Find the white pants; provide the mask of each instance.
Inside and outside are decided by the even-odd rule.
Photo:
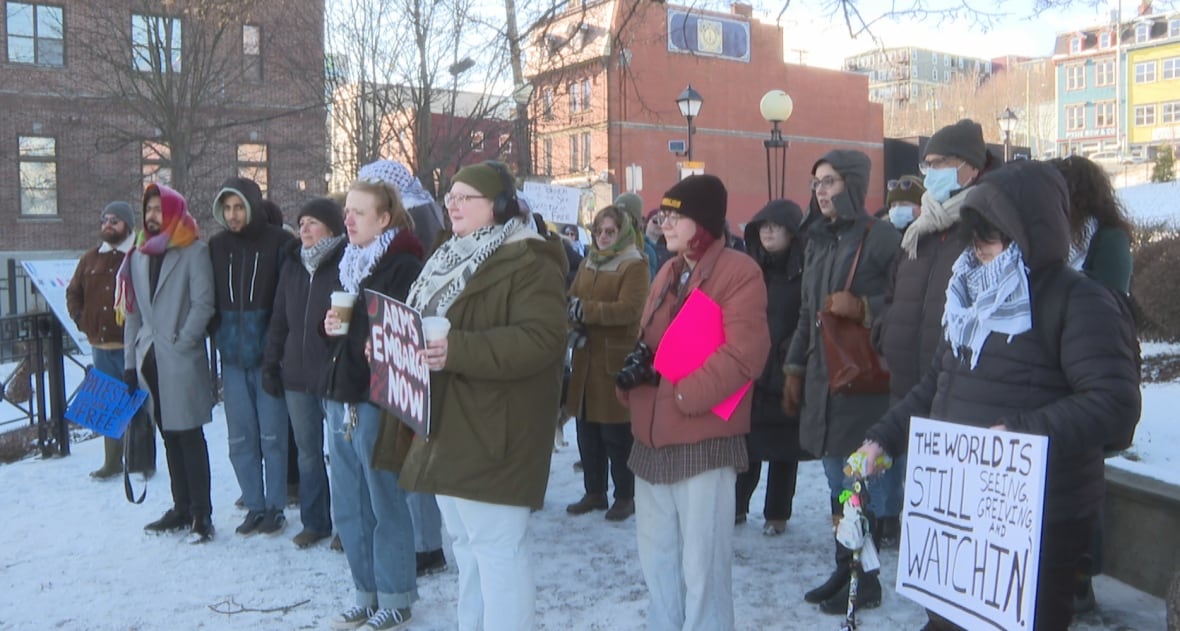
[[[734,613],[732,593],[732,559],[736,472],[731,466],[707,471],[674,484],[652,484],[636,477],[635,501],[639,559],[650,594],[648,625],[649,631],[731,631],[734,627]]]
[[[528,631],[534,628],[536,601],[536,589],[527,537],[529,508],[494,504],[438,495],[437,501],[447,532],[453,540],[453,555],[459,571],[458,626],[459,631]]]

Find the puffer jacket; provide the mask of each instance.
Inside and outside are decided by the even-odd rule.
[[[339,287],[338,265],[347,241],[337,244],[313,272],[309,273],[302,263],[300,255],[301,243],[296,240],[289,244],[269,326],[264,364],[268,371],[279,371],[284,389],[293,391],[318,395],[323,371],[328,362],[327,343],[319,331],[331,303],[330,294]]]
[[[904,453],[912,414],[981,428],[1004,424],[1010,431],[1049,436],[1049,453],[1045,513],[1046,524],[1093,515],[1101,506],[1104,486],[1103,447],[1124,435],[1128,424],[1137,421],[1141,409],[1137,339],[1131,318],[1115,294],[1092,279],[1078,278],[1068,294],[1058,357],[1052,357],[1036,326],[1009,339],[1006,334],[993,333],[982,347],[976,367],[971,369],[965,352],[959,358],[944,339],[922,381],[880,419],[866,434],[892,455]],[[1030,294],[1035,324],[1037,299],[1059,275],[1068,254],[1067,190],[1064,180],[1053,167],[1039,162],[1018,161],[985,176],[969,194],[965,207],[974,208],[1021,246],[1029,270]]]

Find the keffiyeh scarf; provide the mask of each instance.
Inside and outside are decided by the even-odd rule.
[[[969,364],[972,370],[977,366],[982,346],[992,332],[1006,334],[1010,343],[1013,336],[1030,330],[1032,326],[1028,271],[1018,244],[1013,241],[1004,251],[989,263],[983,264],[977,259],[973,247],[968,247],[953,265],[951,278],[947,289],[945,310],[942,320],[945,336],[957,358],[965,349],[970,352]]]
[[[1091,242],[1098,229],[1098,220],[1094,217],[1090,217],[1084,223],[1081,232],[1075,240],[1071,241],[1068,262],[1073,269],[1081,271],[1089,252]]]
[[[303,267],[307,270],[309,274],[314,273],[332,251],[334,250],[335,246],[345,239],[347,235],[337,235],[339,236],[327,237],[321,239],[310,247],[300,249],[300,257]]]
[[[506,240],[525,226],[521,218],[513,218],[504,224],[483,227],[464,237],[453,237],[441,245],[428,260],[408,293],[407,303],[425,316],[444,316],[451,305],[465,288],[468,281],[484,261],[500,247]]]
[[[384,254],[399,230],[395,228],[387,230],[366,246],[362,247],[350,243],[345,249],[339,265],[339,280],[344,290],[354,294],[359,293],[360,283],[370,275],[373,269]]]

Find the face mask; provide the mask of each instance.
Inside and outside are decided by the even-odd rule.
[[[951,193],[954,189],[959,187],[958,181],[958,168],[954,167],[931,169],[926,172],[924,182],[924,187],[928,193],[938,202],[944,202],[950,197]]]
[[[907,205],[898,205],[889,209],[889,218],[891,222],[897,229],[902,230],[912,223],[914,219],[914,207]]]

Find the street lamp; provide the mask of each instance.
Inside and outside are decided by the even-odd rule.
[[[783,90],[771,90],[762,97],[759,107],[762,117],[773,125],[769,139],[763,142],[766,152],[768,200],[785,197],[786,150],[789,145],[788,141],[783,138],[779,125],[786,122],[793,113],[793,102],[790,96]],[[773,185],[772,166],[777,162],[778,186],[776,191]]]
[[[1004,162],[1007,163],[1010,159],[1010,143],[1011,135],[1015,128],[1018,117],[1010,107],[1005,107],[1004,111],[998,116],[997,120],[1000,128],[1003,134],[1004,156]]]
[[[522,178],[532,174],[531,144],[529,103],[536,87],[531,83],[523,83],[513,91],[512,97],[516,105],[516,114],[515,118],[518,167],[518,173]]]
[[[687,157],[689,162],[693,162],[693,129],[692,124],[693,118],[699,114],[703,101],[701,95],[694,90],[690,83],[676,100],[679,109],[682,115],[687,119],[688,131]]]

